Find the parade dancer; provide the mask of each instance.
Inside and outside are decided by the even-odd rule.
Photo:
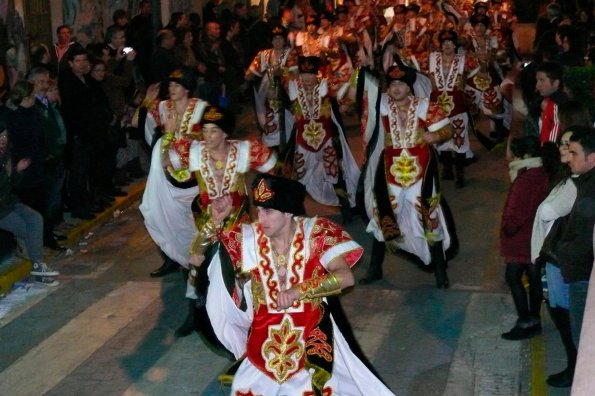
[[[355,284],[351,268],[359,259],[364,251],[341,227],[326,219],[304,217],[305,187],[296,181],[268,175],[258,175],[253,184],[253,203],[257,206],[258,222],[237,225],[233,229],[221,233],[220,238],[227,250],[237,273],[245,274],[248,279],[242,290],[248,302],[246,311],[239,309],[223,295],[211,307],[210,302],[216,300],[209,295],[209,315],[221,325],[214,328],[222,343],[232,350],[235,345],[243,345],[235,351],[236,356],[246,356],[235,374],[232,385],[231,395],[370,395],[381,396],[393,394],[351,351],[329,308],[326,297],[340,294],[342,290]],[[226,197],[213,204],[213,222],[217,224],[228,215],[227,208],[231,200]],[[209,276],[213,286],[222,281],[213,276]],[[214,292],[222,288],[212,287]]]
[[[467,80],[475,76],[480,71],[477,63],[472,56],[457,54],[456,50],[458,46],[458,34],[452,30],[444,30],[439,33],[440,51],[432,52],[429,56],[429,68],[428,72],[433,85],[432,93],[430,98],[438,104],[449,118],[453,128],[453,137],[437,146],[443,166],[443,179],[453,179],[453,152],[456,183],[456,187],[461,188],[465,186],[464,175],[464,170],[466,154],[470,149],[469,138],[470,124],[471,120],[468,113],[468,108],[465,95],[465,85]]]
[[[178,331],[179,336],[189,335],[193,330],[200,330],[207,333],[212,331],[209,326],[205,308],[208,286],[207,271],[211,260],[217,253],[216,236],[211,219],[211,203],[222,196],[229,196],[232,201],[233,212],[226,222],[226,226],[230,227],[239,222],[249,222],[247,211],[248,202],[244,176],[248,171],[270,172],[276,164],[276,154],[257,140],[244,141],[232,139],[235,125],[233,115],[226,110],[217,106],[207,106],[200,123],[203,140],[193,141],[186,151],[181,151],[171,147],[164,153],[168,163],[166,168],[170,168],[178,174],[193,174],[198,184],[198,192],[192,204],[195,226],[192,239],[186,246],[190,272],[188,280],[186,296],[189,300],[189,312],[186,322]],[[233,288],[226,289],[239,302],[239,298]],[[177,234],[170,234],[169,239],[177,239]],[[232,270],[230,282],[234,282]]]
[[[386,76],[388,85],[386,93],[379,93],[377,82],[366,72],[364,87],[367,92],[367,108],[365,134],[367,150],[364,168],[364,195],[366,211],[370,220],[366,230],[375,237],[369,270],[360,283],[367,284],[381,279],[386,243],[392,248],[400,249],[416,256],[426,265],[434,265],[437,288],[449,288],[449,280],[446,273],[447,250],[455,251],[458,245],[451,218],[440,191],[437,158],[433,145],[443,143],[452,137],[452,129],[449,119],[439,106],[427,98],[420,98],[412,95],[416,74],[413,69],[391,66]],[[381,94],[378,107],[374,105]]]
[[[140,127],[144,127],[147,143],[153,147],[150,171],[140,208],[145,220],[145,225],[151,237],[161,250],[164,261],[161,267],[151,272],[151,277],[158,277],[178,270],[180,265],[184,268],[188,269],[188,246],[194,234],[195,230],[192,218],[191,204],[198,191],[194,177],[190,174],[164,168],[164,155],[172,148],[182,153],[187,151],[192,141],[200,138],[200,120],[207,103],[191,96],[196,84],[195,79],[189,70],[175,70],[168,78],[169,99],[159,102],[156,97],[158,92],[158,86],[154,85],[149,88],[138,123]]]
[[[334,99],[330,97],[327,79],[318,77],[320,58],[314,57],[298,57],[299,78],[289,81],[288,93],[295,122],[294,133],[291,143],[295,146],[288,148],[284,172],[286,176],[296,179],[306,186],[308,193],[318,202],[326,205],[341,206],[344,218],[348,220],[350,216],[350,208],[355,205],[355,192],[360,172],[346,140]]]
[[[257,54],[246,72],[245,79],[250,81],[257,77],[258,81],[254,86],[254,92],[257,120],[262,132],[261,138],[264,144],[269,147],[278,147],[282,150],[287,142],[293,126],[293,117],[287,107],[287,101],[284,86],[291,73],[297,72],[297,60],[294,52],[287,44],[287,29],[281,26],[276,26],[271,29],[272,41],[272,48],[263,50]]]

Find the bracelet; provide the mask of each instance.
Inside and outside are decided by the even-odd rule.
[[[298,291],[298,300],[311,299],[340,294],[341,292],[341,288],[338,278],[332,273],[330,273],[318,278],[309,279],[293,287]]]
[[[219,227],[214,223],[212,219],[209,219],[197,233],[195,237],[190,245],[189,252],[191,254],[204,254],[206,250],[217,238]]]

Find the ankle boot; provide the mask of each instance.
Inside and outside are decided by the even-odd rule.
[[[128,162],[126,166],[128,173],[131,178],[138,178],[146,176],[146,175],[145,171],[141,168],[140,163],[140,159],[137,157]]]
[[[164,261],[162,265],[158,268],[154,270],[150,273],[150,277],[161,277],[166,275],[170,273],[176,272],[179,270],[180,266],[174,261],[168,257],[164,255]]]
[[[205,305],[201,306],[202,307],[195,308],[196,330],[201,333],[203,337],[208,343],[212,347],[219,350],[228,351],[219,340],[215,333],[209,318]]]
[[[342,194],[337,194],[338,199],[340,204],[341,216],[343,224],[348,224],[352,222],[353,218],[353,216],[351,206],[349,201],[346,197],[341,195]]]
[[[454,161],[455,167],[455,188],[462,188],[465,186],[464,173],[465,163],[466,159],[464,153],[456,153]]]
[[[358,284],[366,285],[374,282],[378,280],[382,279],[383,275],[382,265],[384,260],[386,247],[384,242],[378,241],[374,239],[373,243],[371,259],[370,264],[365,277],[360,280]]]
[[[185,337],[191,334],[193,331],[198,330],[195,300],[191,299],[188,299],[188,313],[186,318],[184,322],[180,327],[176,329],[175,334],[176,337]]]
[[[436,288],[449,288],[449,280],[446,271],[446,266],[447,264],[444,255],[442,242],[435,242],[435,243],[429,247],[432,261],[435,269],[434,271],[436,282]]]
[[[452,158],[452,153],[449,151],[439,152],[439,159],[442,164],[443,168],[442,169],[442,179],[445,180],[454,180],[453,168],[452,167],[453,163]]]

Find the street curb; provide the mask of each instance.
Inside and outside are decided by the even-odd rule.
[[[74,245],[79,239],[83,237],[90,231],[100,226],[112,218],[115,211],[126,209],[141,198],[147,181],[144,179],[128,187],[127,196],[121,197],[116,197],[114,204],[97,215],[94,219],[81,221],[66,233],[66,239],[63,243],[64,246]],[[30,274],[32,263],[28,260],[23,260],[19,259],[13,265],[8,265],[6,269],[0,272],[0,296],[7,294],[11,291],[14,284],[27,278]]]

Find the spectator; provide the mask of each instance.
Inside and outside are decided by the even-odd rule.
[[[157,28],[154,24],[152,15],[151,0],[141,0],[139,4],[139,14],[132,18],[128,27],[127,37],[129,46],[133,47],[137,53],[136,63],[145,81],[148,82],[151,80],[151,62],[154,45],[154,37],[156,36]]]
[[[72,38],[72,29],[67,25],[61,25],[56,29],[57,39],[57,43],[54,44],[53,49],[50,54],[51,58],[49,65],[50,69],[52,75],[56,76],[69,67],[69,58],[68,54],[73,50],[82,48],[80,44],[76,43]]]
[[[206,66],[205,79],[205,85],[208,91],[208,95],[203,98],[210,103],[218,103],[222,92],[222,85],[225,81],[224,78],[226,71],[226,62],[221,47],[221,36],[220,23],[213,21],[206,23],[205,33],[199,43],[197,55]]]
[[[580,335],[588,287],[594,259],[592,242],[595,217],[595,130],[591,128],[575,128],[569,142],[569,149],[568,163],[571,170],[577,177],[572,179],[577,188],[577,197],[568,216],[567,222],[556,246],[556,254],[559,259],[561,271],[565,281],[569,284],[569,311],[573,338],[575,345],[579,344]]]
[[[50,268],[43,260],[43,219],[41,215],[26,205],[19,202],[18,198],[11,192],[13,186],[17,185],[20,176],[30,164],[30,160],[26,158],[19,159],[13,169],[7,126],[0,121],[0,229],[13,233],[18,238],[23,239],[30,259],[32,263],[32,270],[31,274],[35,280],[50,286],[54,286],[58,284],[54,279],[60,273]]]
[[[40,67],[47,69],[50,74],[50,77],[55,78],[56,76],[54,73],[52,76],[52,68],[50,64],[51,60],[51,56],[50,52],[48,48],[45,44],[39,44],[31,47],[30,55],[31,65],[31,69],[35,68]]]
[[[12,153],[15,163],[26,157],[29,161],[29,166],[23,172],[19,185],[14,188],[14,192],[24,204],[30,207],[42,215],[46,224],[44,231],[44,244],[53,248],[60,248],[53,239],[52,230],[52,225],[48,220],[46,214],[48,198],[46,184],[46,134],[43,116],[35,108],[34,84],[28,81],[18,81],[11,91],[9,99],[15,108],[8,118],[8,126],[11,132],[12,142]]]
[[[567,67],[584,66],[585,45],[584,38],[580,31],[572,26],[560,26],[557,31],[555,39],[557,44],[561,50],[556,57],[556,61],[563,66]]]
[[[66,144],[66,131],[61,114],[54,103],[48,99],[48,91],[50,87],[50,75],[47,69],[39,67],[31,69],[28,75],[28,79],[33,85],[33,93],[35,97],[34,109],[40,115],[43,122],[43,128],[45,141],[46,155],[44,163],[44,182],[47,201],[43,212],[44,216],[44,243],[53,249],[60,248],[55,240],[62,238],[53,233],[53,229],[62,221],[62,190],[65,178],[65,171],[64,156]],[[55,81],[53,81],[53,85],[55,89]]]
[[[105,61],[95,58],[92,62],[90,77],[90,83],[96,97],[96,111],[94,121],[97,131],[94,144],[91,151],[91,162],[93,166],[90,173],[90,183],[93,188],[93,196],[98,206],[108,206],[115,196],[126,196],[125,192],[115,186],[114,180],[116,168],[116,155],[119,148],[126,144],[124,132],[118,127],[119,117],[123,115],[126,102],[118,103],[123,107],[116,115],[111,105],[114,101],[113,97],[118,93],[118,76],[107,73]],[[112,97],[111,101],[108,96]]]
[[[112,15],[112,18],[113,24],[108,27],[108,30],[113,27],[116,26],[125,29],[127,29],[130,21],[129,15],[128,11],[127,11],[123,9],[116,9]]]
[[[157,34],[156,43],[156,48],[153,54],[151,64],[151,77],[149,80],[150,83],[165,81],[171,72],[180,67],[179,63],[176,58],[173,50],[176,43],[176,38],[172,31],[164,29]]]
[[[560,125],[558,113],[558,106],[567,101],[568,97],[563,90],[563,68],[560,64],[553,62],[545,62],[537,67],[536,78],[536,88],[541,96],[541,112],[539,120],[539,137],[542,144],[548,141],[552,142],[556,142],[559,136],[560,130]]]
[[[568,149],[569,139],[572,134],[572,129],[567,129],[561,135],[558,149],[550,142],[544,143],[543,152],[554,154],[549,156],[544,156],[544,168],[549,175],[551,189],[549,194],[539,206],[536,213],[531,240],[531,263],[544,265],[548,289],[547,307],[551,318],[559,332],[567,357],[567,367],[563,371],[549,376],[546,381],[552,387],[566,387],[571,385],[577,356],[577,347],[573,341],[569,314],[568,285],[562,278],[559,263],[555,255],[550,254],[550,247],[556,238],[566,216],[570,211],[576,197],[576,187],[570,178],[570,170],[568,166]]]
[[[69,70],[63,71],[58,81],[62,102],[63,115],[67,131],[67,190],[69,194],[69,204],[73,218],[92,219],[94,210],[92,202],[88,186],[90,165],[89,159],[92,146],[96,137],[101,135],[93,121],[96,117],[97,105],[96,91],[92,88],[88,74],[90,70],[90,64],[87,51],[81,48],[69,53]]]
[[[500,252],[506,264],[506,280],[509,285],[518,317],[515,326],[509,331],[502,334],[502,338],[509,340],[519,340],[529,338],[539,333],[541,329],[540,313],[542,299],[541,270],[540,265],[531,263],[530,243],[532,228],[537,208],[547,194],[548,182],[548,176],[543,167],[540,155],[540,144],[538,138],[533,135],[512,140],[510,148],[515,158],[509,165],[509,171],[512,182],[503,211],[500,233]],[[529,284],[529,299],[522,280],[526,274]]]

